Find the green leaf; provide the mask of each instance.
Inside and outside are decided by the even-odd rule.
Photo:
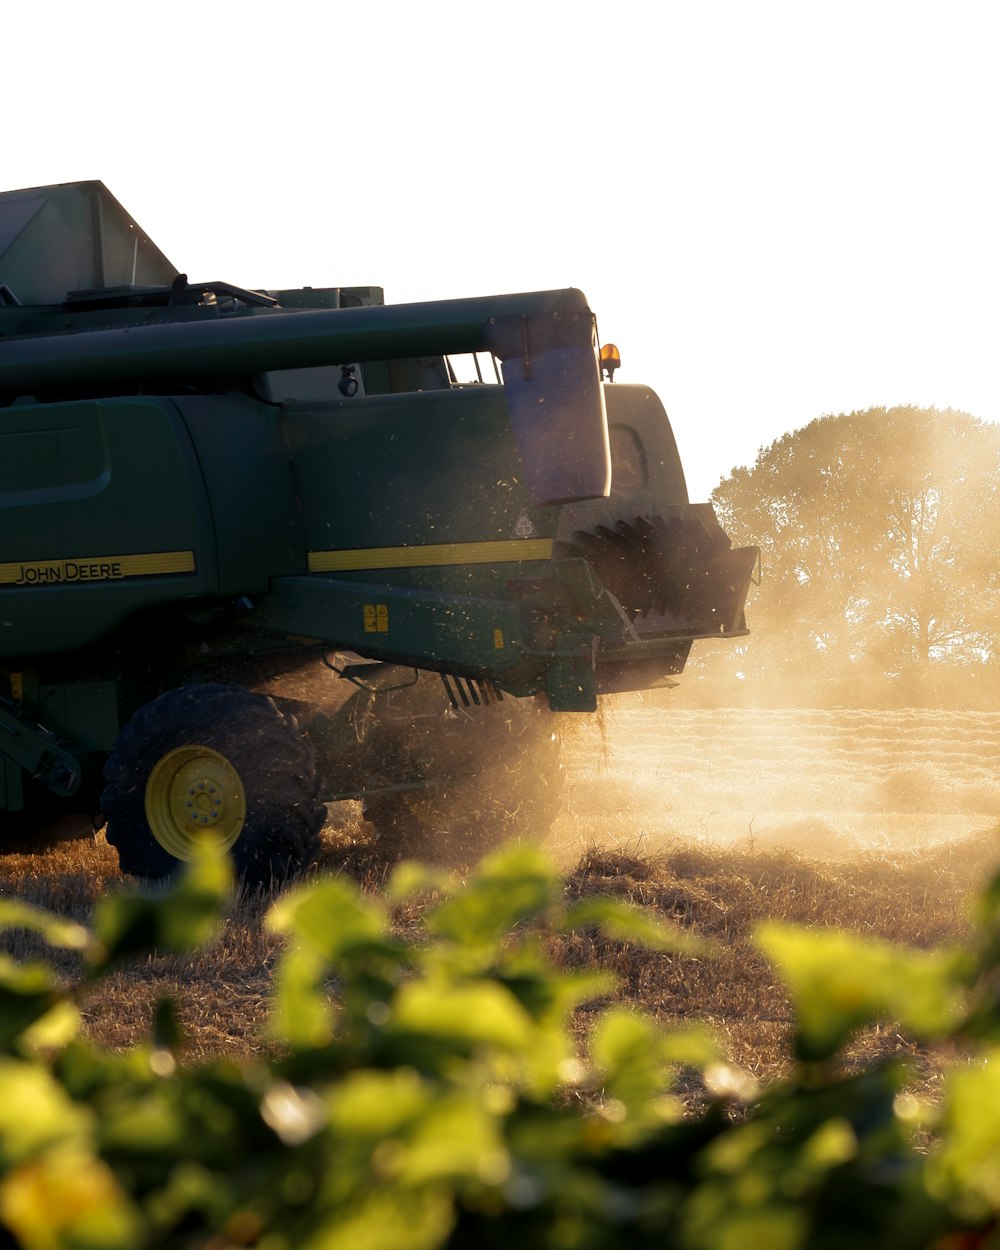
[[[569,931],[592,925],[597,927],[608,937],[614,940],[633,942],[651,949],[696,955],[710,955],[713,950],[712,944],[692,934],[675,924],[644,909],[611,898],[592,896],[577,903],[568,909],[560,928]]]
[[[209,1227],[218,1227],[232,1220],[234,1203],[230,1179],[213,1172],[197,1161],[181,1158],[173,1163],[162,1187],[147,1199],[144,1208],[150,1223],[157,1229],[167,1229],[186,1221],[190,1228],[196,1220]],[[260,1220],[251,1220],[250,1227],[256,1227]]]
[[[443,1053],[461,1054],[472,1048],[486,1046],[522,1052],[531,1046],[535,1031],[530,1018],[513,995],[501,985],[490,981],[457,985],[442,981],[411,981],[401,987],[396,997],[389,1032],[416,1035],[437,1041]]]
[[[334,965],[346,957],[375,950],[389,952],[397,949],[383,939],[388,927],[384,911],[377,903],[361,899],[356,887],[341,878],[329,878],[294,889],[282,896],[270,909],[265,919],[265,925],[271,932],[289,937],[300,948],[313,951],[330,965]]]
[[[928,1164],[928,1179],[932,1192],[958,1205],[966,1215],[974,1219],[996,1218],[1000,1213],[1000,1046],[989,1051],[973,1066],[955,1071],[949,1078],[945,1110],[939,1128],[942,1144]]]
[[[57,948],[82,951],[87,949],[91,941],[91,936],[85,927],[73,921],[57,916],[18,899],[2,898],[0,902],[0,929],[23,929],[37,933],[50,945]]]
[[[417,894],[433,891],[447,893],[453,889],[456,881],[455,873],[415,860],[406,860],[395,867],[385,890],[386,896],[391,903],[399,904],[407,901]]]
[[[493,1112],[479,1096],[478,1090],[466,1091],[445,1086],[404,1068],[391,1072],[359,1071],[348,1076],[326,1095],[330,1129],[337,1144],[339,1169],[357,1167],[363,1180],[373,1175],[378,1183],[417,1187],[444,1180],[455,1182],[466,1180],[495,1181],[505,1179],[510,1166]]]
[[[142,1216],[124,1192],[113,1172],[102,1160],[75,1146],[62,1146],[22,1164],[0,1180],[0,1220],[15,1233],[22,1250],[138,1250],[147,1244]]]
[[[472,879],[464,889],[432,910],[427,917],[428,927],[433,933],[469,947],[492,946],[521,922],[541,917],[562,898],[562,884],[550,862],[537,848],[527,845],[513,845],[482,861]]]
[[[269,931],[287,937],[289,943],[276,973],[273,1009],[268,1026],[271,1036],[299,1047],[324,1046],[331,1040],[334,1014],[325,982],[331,970],[336,970],[346,982],[342,1002],[349,1019],[365,1018],[372,1001],[385,1004],[408,956],[405,947],[387,935],[388,925],[382,906],[361,898],[356,887],[341,878],[331,878],[291,890],[274,904],[264,920]]]
[[[84,1145],[89,1139],[95,1125],[94,1115],[86,1108],[72,1101],[63,1089],[43,1067],[37,1064],[3,1057],[0,1061],[0,1170],[8,1169],[57,1144]]]
[[[93,930],[100,944],[92,950],[91,962],[94,973],[104,972],[111,965],[148,953],[185,953],[206,944],[216,933],[222,908],[231,894],[232,870],[229,859],[207,856],[186,867],[167,887],[107,896],[96,907]]]
[[[618,1100],[629,1114],[643,1116],[656,1110],[652,1103],[670,1086],[672,1069],[683,1065],[701,1070],[718,1058],[718,1047],[708,1031],[700,1026],[679,1030],[664,1031],[652,1018],[626,1008],[611,1008],[599,1018],[591,1034],[590,1052],[607,1096]]]
[[[501,1138],[490,1115],[477,1096],[457,1093],[439,1093],[414,1127],[406,1151],[391,1162],[400,1184],[416,1187],[446,1180],[453,1184],[466,1180],[495,1181],[505,1176],[509,1166]]]
[[[24,1030],[40,1021],[59,1004],[62,997],[55,974],[47,965],[39,962],[20,964],[7,955],[0,954],[0,1048],[9,1049],[19,1040]]]
[[[769,1250],[807,1250],[809,1243],[809,1225],[806,1211],[778,1201],[738,1204],[728,1188],[705,1185],[696,1190],[687,1220],[683,1244],[697,1250],[745,1250],[751,1247],[760,1247]]]
[[[646,1017],[622,1008],[607,1011],[595,1025],[590,1042],[591,1058],[601,1075],[604,1093],[622,1104],[623,1111],[635,1109],[658,1093],[662,1092],[666,1084],[666,1068],[657,1052],[658,1030],[655,1024]]]
[[[67,1000],[61,1000],[23,1029],[18,1040],[20,1053],[33,1054],[50,1054],[69,1045],[78,1037],[80,1030],[80,1014],[75,1005]]]
[[[896,1021],[924,1039],[945,1037],[963,1018],[964,997],[956,974],[960,961],[951,952],[922,952],[834,930],[809,929],[777,921],[757,926],[755,944],[778,969],[792,991],[798,1021],[797,1046],[804,1059],[828,1058],[858,1027],[879,1020]]]
[[[312,949],[292,948],[283,955],[275,977],[267,1028],[268,1036],[294,1047],[319,1047],[327,1045],[332,1038],[334,1013],[332,1004],[320,988],[326,964]]]
[[[335,1218],[326,1220],[308,1219],[302,1235],[291,1242],[298,1250],[400,1250],[437,1250],[444,1245],[454,1222],[453,1203],[450,1195],[444,1187],[412,1190],[400,1186],[361,1194],[352,1204],[337,1209]]]
[[[619,983],[618,978],[606,971],[590,970],[557,971],[529,942],[506,953],[488,973],[509,990],[536,1023],[562,1024],[570,1011],[580,1004],[611,996]],[[445,960],[446,969],[452,965]]]
[[[974,914],[976,921],[981,932],[981,945],[978,953],[981,964],[990,969],[1000,963],[1000,873],[996,873],[977,897]]]
[[[166,1080],[141,1088],[119,1087],[102,1100],[100,1134],[101,1146],[113,1154],[138,1157],[155,1156],[182,1158],[197,1152],[202,1143],[188,1141],[191,1126],[184,1114],[180,1099],[181,1088],[176,1084]]]
[[[705,1025],[697,1022],[692,1024],[671,1027],[662,1031],[658,1045],[661,1056],[668,1063],[691,1068],[705,1068],[719,1061],[720,1051],[720,1042],[715,1033]]]
[[[421,1076],[414,1069],[402,1067],[391,1071],[360,1070],[349,1074],[326,1094],[330,1127],[344,1140],[358,1138],[361,1150],[366,1152],[381,1140],[399,1136],[407,1126],[426,1113],[440,1092],[440,1087]]]

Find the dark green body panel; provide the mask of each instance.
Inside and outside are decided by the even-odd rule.
[[[90,646],[150,612],[246,599],[246,625],[308,636],[378,658],[456,668],[483,676],[540,674],[546,657],[582,654],[610,630],[618,642],[622,623],[598,594],[581,622],[556,575],[556,539],[568,540],[575,528],[614,524],[622,517],[686,507],[683,479],[663,409],[645,387],[608,388],[615,443],[634,449],[622,472],[623,488],[609,499],[534,508],[520,478],[520,464],[501,387],[485,386],[314,404],[267,405],[238,394],[157,399],[126,398],[12,408],[0,441],[6,452],[0,494],[0,601],[5,655],[13,662]],[[98,576],[110,560],[190,552],[192,568],[186,572]],[[309,553],[357,554],[351,570],[310,574]],[[364,605],[396,603],[385,638],[364,628]],[[464,562],[461,552],[482,543],[500,544],[505,550],[495,562]],[[367,552],[404,549],[392,567],[365,562]],[[425,547],[457,547],[439,563],[421,563]],[[549,553],[537,559],[538,540],[550,540]],[[73,575],[79,568],[96,574],[92,580]],[[57,577],[61,579],[28,584],[29,577]]]
[[[241,394],[231,394],[177,398],[175,402],[196,453],[200,475],[210,504],[216,553],[220,596],[261,595],[267,591],[273,577],[306,569],[304,517],[280,410]]]
[[[646,634],[625,627],[621,613],[581,561],[560,551],[578,529],[592,529],[643,516],[692,512],[668,420],[657,397],[645,387],[605,387],[614,446],[621,450],[620,486],[608,499],[535,509],[519,477],[520,464],[501,387],[480,387],[313,405],[287,404],[283,413],[309,551],[357,557],[351,569],[277,580],[246,623],[266,630],[311,636],[373,658],[486,678],[519,695],[543,690],[555,706],[593,708],[604,655],[617,672],[632,660],[665,675],[682,667],[692,627]],[[504,546],[503,560],[484,563],[464,562],[461,553],[483,542]],[[418,561],[428,548],[455,546],[437,565]],[[372,631],[365,614],[376,604],[384,610],[384,627]],[[551,551],[544,559],[532,558],[537,540],[551,540]],[[385,565],[386,551],[399,552],[398,561]]]
[[[286,405],[283,415],[294,460],[296,482],[303,507],[308,548],[312,551],[480,542],[513,539],[519,515],[533,506],[520,480],[520,464],[501,387],[480,387],[359,399],[321,406]],[[554,536],[556,508],[533,510],[532,518],[538,537]],[[418,580],[440,585],[442,570],[424,569]]]
[[[3,655],[17,659],[93,644],[139,610],[216,594],[219,586],[214,523],[199,464],[182,418],[170,400],[113,399],[48,405],[23,405],[5,412],[0,430],[0,611]],[[192,572],[120,576],[121,557],[176,552],[191,552]]]

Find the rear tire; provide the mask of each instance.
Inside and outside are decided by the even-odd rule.
[[[266,885],[283,880],[315,859],[326,811],[319,798],[319,784],[312,747],[299,733],[294,720],[279,709],[271,699],[236,686],[207,683],[170,690],[139,710],[121,732],[104,769],[105,785],[101,800],[108,842],[116,848],[123,873],[154,879],[170,876],[184,860],[192,860],[205,840],[220,852],[230,851],[238,875],[245,883]]]

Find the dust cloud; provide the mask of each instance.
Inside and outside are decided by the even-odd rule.
[[[754,467],[736,470],[713,493],[713,503],[734,544],[760,546],[762,577],[747,598],[750,637],[696,645],[677,691],[618,697],[609,708],[603,736],[589,725],[566,750],[568,803],[552,842],[569,859],[589,843],[656,850],[675,840],[715,847],[785,846],[810,856],[836,860],[861,852],[918,855],[926,848],[996,827],[1000,813],[1000,631],[995,603],[1000,584],[1000,428],[955,411],[901,407],[819,418],[762,450]]]
[[[667,704],[656,695],[620,697],[606,713],[603,731],[596,723],[581,728],[565,746],[566,802],[547,843],[561,862],[571,862],[592,845],[655,852],[678,842],[722,849],[787,848],[810,858],[840,861],[861,853],[906,856],[995,827],[1000,819],[1000,712],[917,709],[706,707]]]

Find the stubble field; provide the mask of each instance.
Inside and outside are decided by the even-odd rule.
[[[566,756],[569,801],[553,837],[561,856],[572,855],[593,843],[655,851],[676,842],[708,848],[788,847],[810,857],[833,860],[864,854],[919,857],[922,851],[992,828],[1000,818],[1000,713],[857,709],[688,709],[652,704],[648,701],[623,700],[603,717],[575,731]]]
[[[713,961],[666,955],[582,934],[556,942],[552,955],[567,966],[601,966],[618,974],[621,999],[651,1012],[665,1025],[701,1019],[717,1030],[730,1060],[763,1079],[783,1071],[791,1022],[783,988],[750,943],[755,922],[774,916],[812,925],[839,925],[881,939],[925,947],[963,939],[970,893],[1000,859],[1000,715],[910,711],[696,710],[623,700],[599,720],[575,727],[566,744],[566,807],[546,842],[572,894],[611,893],[713,939],[718,953]],[[261,927],[269,896],[237,897],[210,949],[190,959],[150,958],[87,994],[82,1004],[89,1032],[101,1043],[117,1048],[148,1035],[156,1001],[165,994],[178,999],[191,1059],[221,1052],[242,1055],[261,1050],[271,979],[281,945]],[[110,849],[100,835],[61,842],[48,852],[21,849],[0,857],[0,890],[85,921],[97,897],[123,884]],[[385,872],[371,856],[356,804],[333,808],[323,857],[315,870],[347,873],[366,890],[379,891]],[[911,1048],[891,1026],[859,1040],[857,1058]],[[33,953],[31,939],[7,933],[3,945],[21,957]],[[420,916],[411,911],[395,919],[408,932],[419,928]],[[62,970],[70,982],[77,972],[67,956]]]

